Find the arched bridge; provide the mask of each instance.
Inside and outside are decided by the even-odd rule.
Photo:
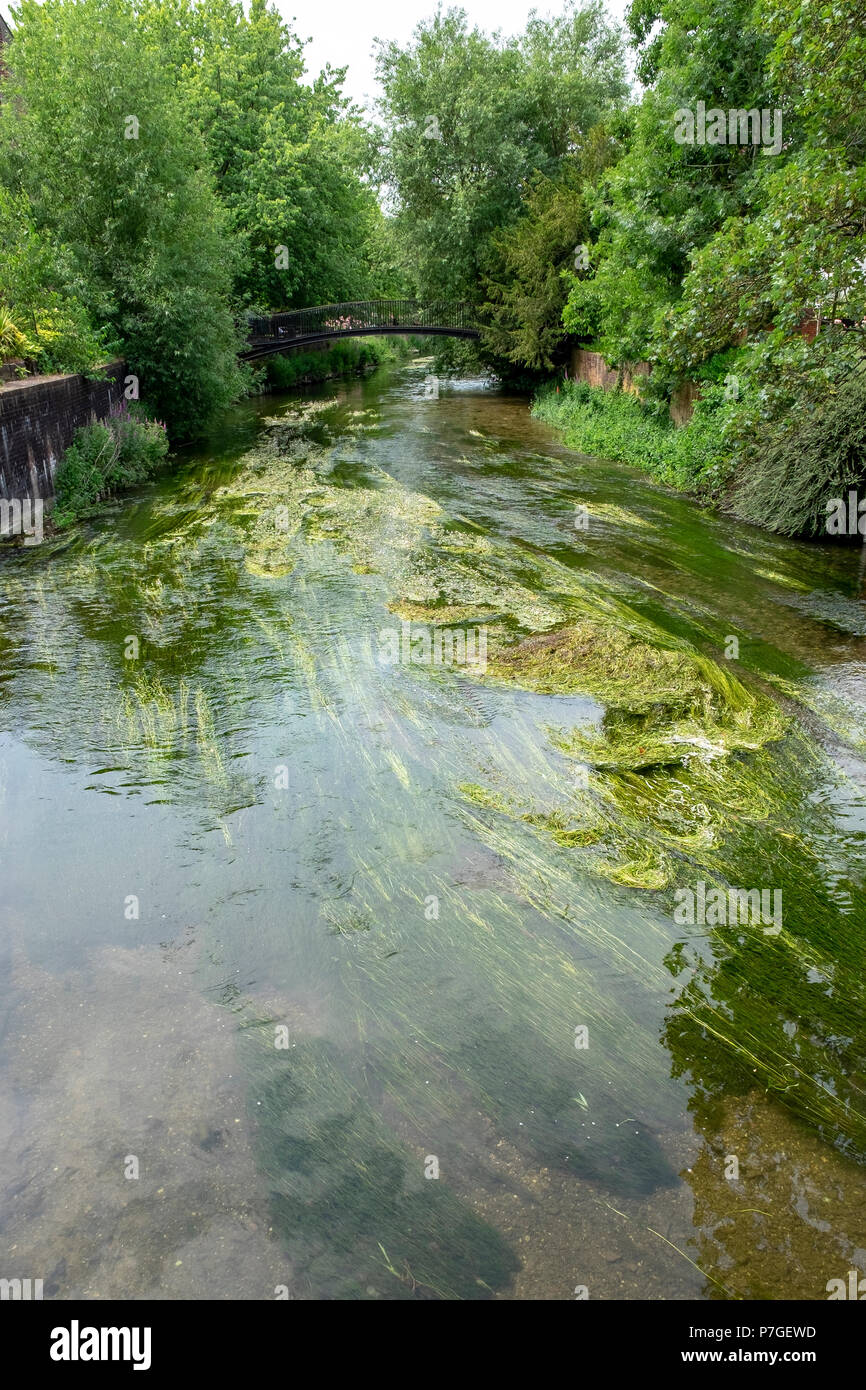
[[[472,308],[466,303],[425,302],[414,300],[374,300],[313,307],[265,316],[250,316],[248,323],[248,348],[239,355],[245,360],[252,360],[291,349],[335,338],[376,335],[437,335],[477,339],[479,331]]]

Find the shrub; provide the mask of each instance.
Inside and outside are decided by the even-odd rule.
[[[32,354],[33,350],[33,345],[29,343],[25,335],[13,320],[7,309],[0,305],[0,359],[2,363]]]
[[[68,249],[34,228],[26,200],[15,196],[0,184],[0,283],[3,301],[0,317],[8,316],[21,338],[10,339],[0,326],[0,358],[24,358],[36,372],[87,372],[117,351],[117,344],[106,330],[95,330],[83,303],[81,280]]]
[[[56,488],[55,525],[64,526],[93,507],[106,497],[121,489],[145,481],[154,474],[166,456],[168,449],[167,433],[163,424],[132,414],[125,402],[114,409],[106,422],[87,425],[78,429],[58,468],[55,483]]]
[[[388,338],[370,338],[335,342],[329,351],[309,351],[278,355],[265,360],[265,379],[268,386],[277,390],[287,390],[298,384],[322,381],[335,376],[351,374],[369,367],[374,367],[408,355],[410,349],[400,341]]]

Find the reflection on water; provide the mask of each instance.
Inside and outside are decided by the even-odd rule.
[[[827,1280],[866,1266],[864,1059],[864,602],[854,553],[779,540],[708,514],[614,465],[569,454],[519,401],[469,381],[425,399],[422,365],[323,390],[302,408],[291,399],[249,403],[180,471],[73,536],[0,557],[0,850],[3,867],[0,1006],[1,1275],[43,1278],[50,1297],[212,1298],[492,1298],[756,1298],[825,1298]],[[493,660],[488,674],[382,661],[378,633],[408,620],[486,625]],[[696,883],[781,889],[785,926],[775,937],[742,922],[675,922],[675,892]]]

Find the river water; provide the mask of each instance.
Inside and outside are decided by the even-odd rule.
[[[195,1298],[818,1299],[853,1267],[866,1275],[864,1050],[866,602],[857,552],[785,541],[702,510],[623,467],[573,454],[516,399],[479,380],[445,383],[431,399],[420,362],[355,381],[247,403],[177,471],[61,538],[0,555],[0,845],[3,905],[0,938],[0,1276],[44,1279],[46,1298]],[[485,636],[489,666],[392,658],[426,623]],[[714,918],[697,905],[715,885],[780,894],[778,920]],[[575,679],[509,664],[509,652],[551,654],[562,629],[576,631]],[[605,641],[636,670],[601,689]]]

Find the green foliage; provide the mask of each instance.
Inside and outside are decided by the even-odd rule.
[[[415,279],[399,241],[394,216],[383,216],[380,209],[368,226],[364,251],[369,268],[369,278],[374,290],[372,297],[403,299],[415,297],[416,291]]]
[[[277,309],[363,298],[374,291],[366,242],[381,231],[382,217],[372,184],[365,178],[374,157],[369,135],[339,92],[344,70],[325,72],[311,87],[300,80],[304,70],[303,45],[266,0],[252,0],[248,15],[232,0],[142,0],[141,28],[165,55],[175,73],[192,122],[202,131],[217,189],[238,251],[234,287],[241,302]]]
[[[273,356],[265,359],[265,380],[273,390],[287,390],[300,383],[311,383],[350,374],[381,365],[408,354],[409,348],[398,339],[371,338],[358,340],[335,342],[328,351],[302,351]]]
[[[117,346],[105,332],[95,331],[83,301],[81,280],[68,247],[52,245],[46,234],[38,232],[31,221],[27,201],[0,187],[0,295],[21,336],[16,344],[4,344],[3,352],[6,357],[24,357],[40,372],[84,372],[112,356]]]
[[[864,115],[862,58],[866,45],[866,4],[817,8],[794,0],[778,0],[759,19],[762,30],[773,42],[766,61],[770,78],[786,95],[790,117],[783,158],[770,164],[756,191],[753,206],[728,221],[693,258],[679,306],[668,315],[659,356],[678,372],[698,370],[710,354],[743,339],[741,397],[729,433],[738,471],[730,506],[747,519],[789,534],[825,535],[827,501],[864,483],[863,381],[866,364],[866,122]],[[802,337],[802,324],[812,318],[818,326],[814,342]]]
[[[674,112],[703,100],[707,107],[771,107],[776,105],[764,64],[771,43],[755,24],[750,0],[638,0],[629,10],[632,35],[643,46],[637,70],[651,84],[633,112],[631,137],[624,155],[588,196],[598,241],[589,275],[572,275],[564,323],[576,335],[590,337],[612,365],[656,358],[657,336],[667,310],[678,300],[692,253],[705,244],[727,218],[747,209],[771,160],[756,154],[752,145],[679,145],[674,139]]]
[[[142,394],[181,436],[201,430],[216,409],[236,396],[242,381],[235,357],[237,338],[229,305],[234,250],[214,191],[201,136],[175,98],[175,80],[159,54],[139,32],[131,0],[22,1],[15,37],[15,62],[0,113],[0,180],[28,201],[37,230],[70,248],[91,322],[108,324],[141,382]]]
[[[589,272],[571,276],[563,326],[596,346],[613,365],[646,358],[654,367],[650,393],[662,400],[686,377],[720,384],[729,374],[737,380],[733,400],[721,402],[718,418],[706,398],[677,444],[673,473],[651,425],[645,446],[628,439],[634,408],[619,402],[597,407],[605,428],[586,407],[571,432],[582,438],[608,438],[617,457],[646,455],[649,469],[714,491],[734,472],[730,505],[746,518],[791,534],[823,533],[826,501],[858,475],[862,438],[857,417],[866,352],[866,122],[863,99],[863,57],[866,50],[866,2],[820,6],[801,0],[778,0],[764,8],[745,0],[634,0],[627,21],[640,51],[638,73],[649,85],[633,115],[633,136],[623,157],[585,194],[598,236]],[[709,108],[767,109],[781,113],[782,144],[775,153],[748,145],[678,145],[672,137],[676,109],[694,109],[698,99]],[[808,321],[817,321],[818,334],[802,335]]]
[[[4,363],[32,352],[32,346],[14,322],[11,316],[4,307],[0,304],[0,362]]]
[[[243,306],[277,309],[402,289],[391,235],[369,177],[372,160],[371,138],[339,93],[342,72],[325,72],[311,87],[303,82],[303,46],[265,0],[254,0],[248,12],[232,0],[22,0],[16,26],[15,61],[0,104],[0,277],[4,302],[29,339],[38,370],[85,370],[117,351],[139,378],[143,397],[180,438],[202,432],[216,411],[247,389],[251,375],[236,362]]]
[[[731,509],[744,519],[784,534],[827,538],[828,506],[834,498],[847,501],[849,490],[866,495],[866,371],[861,367],[827,389],[825,381],[804,399],[795,400],[780,418],[750,420],[748,430],[740,423],[742,465],[730,503]]]
[[[764,349],[753,349],[752,371],[762,384],[777,379],[779,347],[793,342],[804,320],[816,317],[835,350],[866,357],[862,326],[866,310],[866,123],[864,119],[862,57],[866,44],[866,4],[821,8],[780,0],[760,19],[763,32],[776,40],[767,57],[768,78],[787,93],[785,153],[779,160],[766,160],[750,206],[728,220],[694,257],[684,284],[682,304],[668,318],[660,354],[684,371],[744,335],[763,335]],[[789,359],[798,377],[807,364],[795,354]],[[818,357],[826,350],[822,343],[813,350]]]
[[[662,419],[647,403],[625,391],[608,391],[580,382],[563,384],[558,393],[550,387],[538,395],[533,406],[533,414],[564,431],[565,443],[582,454],[605,456],[644,470],[665,484],[697,492],[707,498],[717,495],[725,485],[730,468],[730,451],[723,431],[732,406],[724,400],[723,388],[710,387],[696,404],[691,422],[678,430],[668,418]]]
[[[395,230],[421,296],[479,302],[493,236],[520,218],[533,178],[556,179],[561,163],[572,155],[575,142],[599,124],[626,92],[620,36],[607,22],[599,3],[594,0],[580,9],[569,3],[564,14],[548,21],[532,16],[523,35],[507,40],[469,28],[464,11],[450,9],[419,25],[408,48],[380,43],[377,71],[385,93],[382,110],[388,127],[383,173],[396,202]],[[544,202],[543,184],[536,185],[536,198]],[[518,264],[525,256],[521,248],[514,253]]]
[[[491,236],[490,263],[485,289],[488,299],[482,310],[482,320],[486,325],[482,343],[492,357],[537,370],[551,368],[568,336],[561,319],[566,297],[566,272],[571,269],[579,245],[589,245],[592,233],[583,194],[584,180],[598,175],[603,167],[612,161],[617,145],[601,127],[594,129],[575,156],[564,160],[554,177],[536,173],[524,195],[520,219]]]
[[[67,525],[103,499],[119,490],[147,480],[154,474],[167,455],[168,447],[167,432],[162,424],[134,415],[125,406],[113,413],[106,423],[95,423],[79,428],[58,467],[55,481],[57,502],[52,517],[58,526]]]

